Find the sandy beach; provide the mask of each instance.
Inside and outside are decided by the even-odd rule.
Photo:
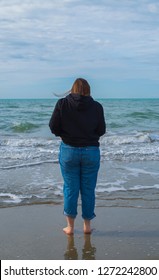
[[[32,206],[22,206],[6,208],[1,208],[0,213],[0,219],[1,223],[0,230],[0,259],[6,260],[10,259],[15,260],[19,259],[34,260],[39,260],[43,259],[48,260],[56,260],[83,259],[94,260],[106,259],[147,260],[149,259],[154,260],[159,260],[159,233],[158,210],[129,208],[105,207],[97,207],[96,210],[97,217],[92,222],[93,231],[91,235],[84,235],[82,229],[83,222],[79,212],[75,226],[75,232],[73,236],[68,236],[63,233],[62,229],[65,225],[65,218],[62,213],[62,205],[34,205]]]

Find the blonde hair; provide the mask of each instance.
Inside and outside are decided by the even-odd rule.
[[[74,81],[76,82],[74,82],[72,87],[70,93],[75,94],[79,94],[85,96],[90,96],[90,86],[86,80],[82,78],[79,78]]]

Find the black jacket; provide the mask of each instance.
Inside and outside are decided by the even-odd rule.
[[[59,99],[55,106],[52,116],[50,120],[49,125],[51,132],[57,136],[60,136],[65,144],[77,147],[92,146],[99,146],[99,137],[103,135],[106,130],[106,126],[104,118],[103,108],[101,104],[93,99],[92,97],[88,96],[82,96],[78,94],[68,94],[65,98]]]

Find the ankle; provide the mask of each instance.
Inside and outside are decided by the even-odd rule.
[[[90,220],[84,220],[84,226],[83,224],[84,233],[86,233],[90,234],[91,232]]]

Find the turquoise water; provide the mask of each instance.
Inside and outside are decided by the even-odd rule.
[[[159,99],[100,99],[101,104],[103,105],[107,127],[107,133],[100,139],[101,155],[101,169],[97,187],[97,204],[107,206],[113,206],[117,202],[117,206],[148,207],[158,207],[156,196],[158,199],[159,181],[159,173],[158,169],[159,155]],[[35,203],[62,203],[62,179],[59,174],[58,153],[60,139],[51,134],[48,125],[53,109],[57,100],[50,100],[46,99],[40,100],[13,100],[0,100],[0,176],[1,180],[0,185],[0,206],[2,207]],[[143,201],[137,200],[146,193],[146,199]],[[136,201],[133,197],[137,197]]]
[[[105,115],[107,122],[107,127],[109,132],[117,132],[121,133],[126,132],[140,131],[145,132],[158,132],[159,112],[159,99],[99,99],[99,102],[101,102],[104,108]],[[2,134],[13,133],[30,133],[35,132],[42,129],[47,126],[50,115],[54,107],[56,100],[43,99],[35,100],[29,99],[31,100],[15,100],[0,100],[0,116],[1,120],[0,127],[0,131]]]

